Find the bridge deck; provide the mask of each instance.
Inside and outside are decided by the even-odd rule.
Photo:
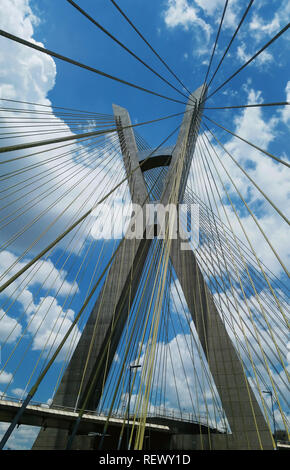
[[[72,410],[53,408],[46,407],[43,403],[37,405],[28,405],[21,419],[20,424],[51,428],[57,428],[70,430],[78,416],[78,413]],[[86,412],[83,416],[78,434],[87,434],[90,432],[101,432],[104,425],[107,419],[106,417],[92,412]],[[0,402],[0,422],[11,422],[21,405],[21,402],[16,402],[2,399]],[[146,423],[146,428],[156,432],[167,433],[171,432],[169,426],[152,423]],[[120,427],[124,424],[124,419],[112,417],[110,419],[110,425],[116,427]],[[132,426],[133,422],[128,421]],[[138,426],[138,422],[134,424]]]

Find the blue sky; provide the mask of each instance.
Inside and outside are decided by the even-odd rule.
[[[189,89],[194,90],[203,82],[221,13],[222,2],[203,2],[218,5],[217,9],[203,10],[196,2],[176,1],[169,2],[135,1],[122,1],[121,6],[130,18]],[[35,39],[41,41],[50,49],[111,74],[177,99],[184,99],[165,84],[91,23],[67,2],[51,1],[45,0],[41,2],[33,1],[31,5],[41,22],[35,29]],[[57,60],[57,81],[48,96],[53,102],[67,106],[73,105],[82,109],[97,109],[101,112],[111,113],[111,103],[117,103],[129,109],[133,120],[140,122],[181,111],[182,105],[169,102],[100,77]],[[289,42],[288,32],[264,53],[264,59],[255,61],[213,98],[207,105],[233,105],[246,103],[247,95],[243,88],[248,79],[254,82],[256,90],[262,90],[264,102],[285,100],[285,90],[289,76],[287,68],[287,53]],[[285,9],[280,1],[268,2],[257,2],[252,8],[231,49],[229,57],[225,60],[213,83],[213,89],[238,68],[279,30],[286,24]],[[121,16],[110,1],[105,0],[91,1],[81,1],[81,7],[148,63],[172,83],[179,85],[165,68]],[[231,9],[226,17],[225,23],[228,27],[223,29],[213,67],[217,64],[217,60],[232,36],[235,27],[248,2],[234,2],[232,9],[236,15],[233,19]],[[168,122],[142,129],[143,136],[153,145],[157,145],[162,137],[175,123]],[[224,123],[226,113],[222,110],[219,115]],[[230,125],[233,113],[228,112]],[[260,29],[267,24],[264,32]],[[279,150],[275,141],[275,151]],[[279,73],[279,86],[276,84]],[[202,21],[201,26],[197,20]]]
[[[129,110],[133,123],[137,123],[184,111],[184,106],[128,87],[57,60],[53,60],[20,46],[10,51],[7,39],[0,38],[0,43],[3,47],[0,59],[4,64],[0,78],[0,97],[47,103],[54,105],[112,114],[112,102],[125,107]],[[176,99],[184,99],[107,37],[64,0],[1,0],[4,14],[0,22],[1,28],[29,40],[34,39],[49,49],[126,80]],[[189,89],[193,91],[203,83],[224,3],[223,0],[157,0],[123,0],[120,5],[130,18]],[[261,102],[290,101],[289,32],[280,38],[263,54],[207,102],[207,106],[229,106]],[[282,0],[264,1],[256,0],[231,49],[212,85],[211,92],[233,73],[286,24],[290,11],[289,2]],[[284,160],[289,160],[289,108],[268,108],[268,109],[206,111],[207,116]],[[252,177],[285,213],[289,212],[289,177],[285,170],[257,151],[249,148],[226,133],[209,125],[224,144],[249,171]],[[80,6],[178,88],[178,84],[121,16],[109,0],[81,0]],[[289,260],[288,233],[278,217],[231,162],[224,156],[227,167],[250,204],[273,244],[285,262]],[[231,0],[211,70],[214,70],[249,1]],[[238,204],[238,208],[258,254],[277,276],[285,281],[285,276],[242,207]],[[180,123],[180,118],[174,118],[163,122],[137,129],[152,147],[156,146]],[[12,349],[26,323],[15,324],[16,319],[28,300],[22,300],[15,308],[6,327],[16,326],[14,341],[9,342]],[[48,401],[56,375],[52,375],[44,385],[39,400]],[[4,386],[29,341],[29,337],[19,348],[15,363],[10,363],[3,381]],[[24,386],[24,375],[20,372],[10,388],[10,393],[16,395]],[[25,295],[32,297],[34,307],[39,304],[42,293],[37,293],[37,285],[31,285]],[[22,248],[18,246],[1,260],[2,269]],[[41,349],[34,343],[35,348],[27,357],[33,362]],[[80,300],[75,300],[68,323],[80,306]],[[64,291],[66,292],[72,287],[73,277],[70,273]],[[15,445],[24,445],[22,436]],[[240,236],[239,227],[235,223],[234,227]],[[65,297],[62,293],[57,308]],[[234,194],[233,187],[229,185],[230,191]]]

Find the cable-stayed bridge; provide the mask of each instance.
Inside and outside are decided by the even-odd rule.
[[[283,224],[290,224],[286,214],[251,175],[251,154],[267,161],[269,170],[288,171],[290,161],[263,148],[216,121],[215,109],[282,109],[290,104],[284,101],[220,107],[208,106],[208,101],[287,31],[287,25],[215,89],[213,82],[252,6],[250,1],[224,53],[213,72],[212,67],[228,4],[226,0],[204,81],[192,93],[141,33],[115,1],[110,2],[146,44],[171,75],[170,82],[73,1],[67,0],[79,13],[178,93],[179,98],[173,98],[88,65],[1,30],[2,40],[12,42],[161,99],[180,104],[184,111],[132,124],[128,110],[114,103],[112,114],[23,101],[6,97],[1,98],[1,245],[2,255],[0,328],[4,333],[1,348],[1,382],[0,421],[10,423],[1,441],[1,449],[9,444],[9,439],[20,423],[41,427],[33,449],[251,449],[275,449],[277,428],[288,434],[289,382],[286,353],[288,334],[288,299],[289,273],[285,262],[259,219],[260,205],[251,204],[243,188],[244,179]],[[172,122],[172,131],[153,147],[142,135],[142,126],[155,126],[164,121]],[[243,162],[220,139],[221,131],[241,142],[250,157]],[[281,276],[271,272],[261,254],[261,245],[279,266]],[[10,401],[17,382],[19,402]],[[32,404],[49,399],[49,408]]]

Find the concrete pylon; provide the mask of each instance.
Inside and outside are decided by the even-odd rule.
[[[231,431],[231,435],[212,435],[209,445],[211,449],[260,449],[273,449],[270,433],[262,413],[245,375],[242,366],[205,282],[192,251],[183,251],[181,245],[181,237],[171,241],[170,259],[180,283],[214,381],[220,397]],[[100,398],[102,385],[106,379],[105,368],[100,368],[96,378],[96,372],[113,326],[114,330],[106,360],[107,364],[106,370],[109,370],[130,309],[128,291],[130,285],[132,300],[137,291],[138,282],[148,254],[151,242],[144,234],[143,239],[124,239],[107,275],[106,280],[53,400],[52,406],[59,405],[72,408],[79,407],[83,404],[92,380],[95,380],[95,389],[85,409],[95,410]],[[182,153],[183,157],[178,197],[178,202],[182,201],[194,150],[202,113],[201,103],[208,89],[203,85],[190,96],[184,115],[177,141],[170,159],[167,175],[164,181],[160,203],[166,205],[170,199],[174,174]],[[133,130],[126,127],[132,125],[127,110],[113,104],[115,118],[132,200],[136,204],[143,205],[149,198],[139,158]],[[63,430],[48,429],[41,430],[32,449],[65,449],[69,433]],[[90,438],[83,436],[76,436],[73,449],[89,449],[91,445]],[[142,218],[145,222],[145,210]]]

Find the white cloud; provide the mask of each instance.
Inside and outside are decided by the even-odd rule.
[[[51,104],[46,98],[46,93],[53,88],[55,83],[56,69],[54,60],[48,56],[3,38],[1,38],[1,42],[2,46],[0,52],[1,76],[0,93],[0,97],[13,99],[21,97],[22,101],[33,101],[44,104]],[[29,0],[1,0],[1,7],[2,13],[0,19],[0,27],[5,30],[39,45],[44,46],[33,39],[34,25],[38,23],[37,17],[33,14],[29,4]]]
[[[20,337],[22,329],[21,325],[13,318],[8,315],[7,316],[1,308],[0,313],[0,342],[2,343],[8,338],[7,342],[9,343],[13,343],[14,342]]]
[[[280,27],[280,17],[277,11],[270,22],[267,22],[257,14],[254,14],[251,21],[249,25],[249,29],[250,31],[255,33],[257,39],[261,39],[264,35],[272,35],[278,31]]]
[[[26,450],[31,449],[32,445],[38,434],[40,428],[26,425],[21,425],[20,427],[15,429],[8,442],[5,447],[6,449],[17,450]],[[8,427],[10,423],[0,423],[0,438],[2,438]]]
[[[187,0],[169,0],[168,3],[167,8],[164,12],[164,17],[165,23],[167,27],[172,29],[178,27],[180,27],[187,31],[193,28],[197,28],[198,31],[203,32],[205,39],[206,44],[208,44],[211,34],[211,25],[201,18],[198,13],[198,9],[192,5],[189,4]],[[201,47],[201,44],[205,42],[197,34],[197,42],[201,42],[200,43],[197,48],[200,54],[207,52],[206,46]]]
[[[225,3],[224,0],[195,0],[195,3],[201,8],[209,15],[213,15],[216,11],[223,8]]]
[[[70,309],[63,310],[61,305],[59,305],[55,297],[48,296],[44,298],[40,298],[39,304],[36,307],[35,312],[28,317],[28,331],[33,337],[32,350],[44,350],[45,356],[48,352],[53,353],[72,324],[74,317],[74,311]],[[72,352],[70,348],[70,340],[68,340],[63,347],[57,358],[57,361],[64,360],[68,352]],[[75,343],[76,345],[80,337],[80,331],[76,327],[71,334],[70,338],[75,337]]]
[[[265,49],[255,60],[254,58],[253,64],[259,66],[267,64],[273,61],[274,59],[271,53],[270,53],[266,50]],[[248,53],[246,51],[246,44],[243,42],[238,46],[237,51],[237,56],[239,60],[243,63],[247,62],[253,55],[254,54]]]
[[[12,394],[21,399],[25,398],[26,392],[24,389],[20,388],[14,388],[16,389],[12,389]]]
[[[223,141],[225,147],[248,173],[255,182],[284,214],[289,217],[289,173],[287,167],[274,161],[269,157],[245,143],[235,137]],[[265,233],[269,238],[272,245],[286,265],[290,258],[288,239],[288,229],[287,225],[231,159],[228,155],[223,152],[219,146],[214,145],[219,155],[241,194],[252,209]],[[262,108],[247,108],[236,116],[230,129],[238,135],[259,146],[264,150],[268,150],[270,145],[276,141],[277,135],[280,131],[281,119],[281,111],[274,111],[271,118],[266,119]],[[253,245],[257,255],[273,273],[279,276],[284,271],[255,222],[246,209],[241,212],[242,202],[237,208],[243,225]],[[231,207],[227,204],[226,209],[234,231],[238,237],[245,241],[245,237]],[[248,104],[263,102],[261,93],[251,88],[245,88],[248,95]],[[233,200],[237,194],[232,184],[219,163],[215,161],[222,178],[229,184],[228,189]],[[228,226],[228,222],[220,205],[220,214]],[[219,190],[224,194],[218,179]],[[209,126],[216,132],[213,125]],[[287,155],[282,156],[287,161]]]
[[[8,372],[2,371],[0,375],[0,383],[5,384],[10,382],[13,376],[13,374]]]
[[[1,211],[1,217],[5,222],[1,227],[1,242],[11,241],[5,247],[18,252],[23,251],[23,247],[31,246],[30,253],[37,253],[70,225],[73,219],[96,201],[110,190],[123,175],[121,166],[116,179],[116,164],[120,162],[116,151],[116,158],[112,160],[112,149],[102,152],[93,148],[89,151],[81,144],[73,144],[60,150],[52,150],[53,146],[46,146],[46,152],[4,165],[7,172],[12,172],[30,164],[43,164],[25,173],[21,173],[1,182],[3,191],[11,185],[20,184],[16,197],[14,193],[9,191],[6,193],[5,206]],[[0,97],[38,103],[50,106],[51,102],[47,98],[47,94],[54,86],[56,78],[56,64],[52,58],[30,48],[1,37],[0,60]],[[34,27],[38,20],[31,10],[29,0],[3,0],[1,4],[2,10],[0,21],[1,28],[34,43]],[[70,127],[63,120],[54,117],[54,124],[61,127],[62,131],[56,135],[59,137],[72,135]],[[30,141],[31,137],[27,137],[2,141],[8,145]],[[58,160],[43,161],[48,158],[59,157],[60,153],[74,150],[76,152]],[[74,251],[79,250],[85,238],[85,236],[77,238],[73,246]],[[8,158],[26,156],[28,151],[20,151],[16,154],[12,151]],[[90,131],[96,127],[94,121],[90,120],[86,124],[86,130]],[[30,176],[31,186],[22,186],[23,178]],[[36,185],[32,181],[41,171],[45,173]],[[20,105],[33,113],[37,107],[30,105]],[[63,247],[67,244],[70,235],[58,244]],[[1,118],[7,121],[7,113],[0,111]],[[41,133],[42,127],[35,127],[35,133]],[[112,144],[112,138],[103,138],[108,142],[108,146]],[[47,107],[45,111],[53,113],[53,108]],[[35,187],[32,196],[28,191]],[[61,165],[56,172],[56,164]],[[46,233],[44,228],[49,227],[52,224]]]

